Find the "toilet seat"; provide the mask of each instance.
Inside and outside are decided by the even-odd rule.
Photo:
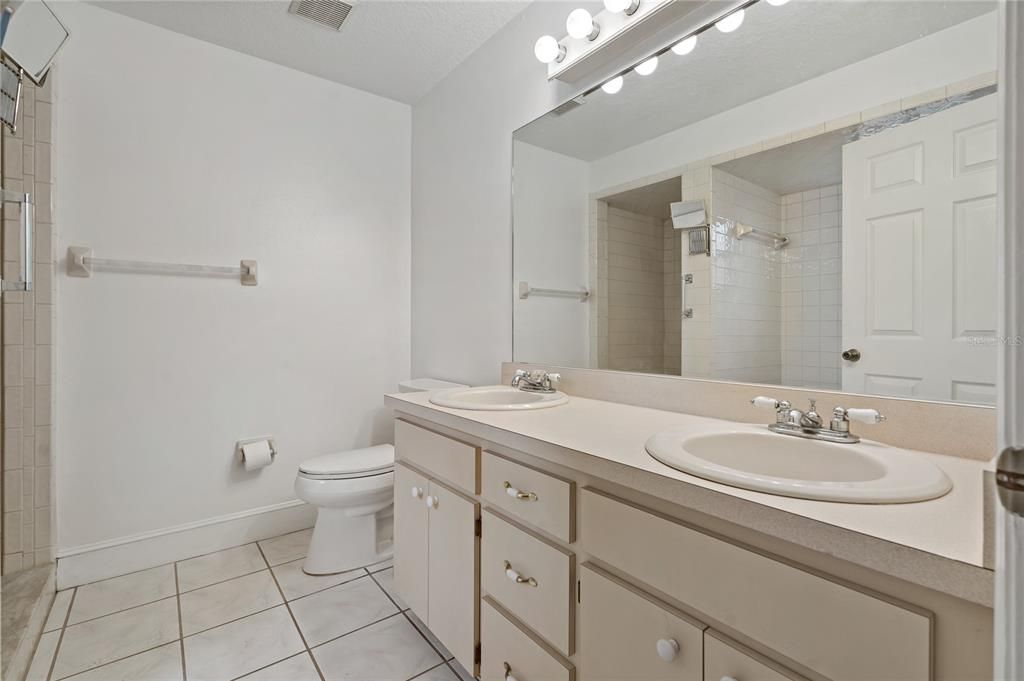
[[[332,453],[312,458],[301,463],[299,467],[299,477],[316,480],[340,480],[362,478],[386,475],[394,470],[394,447],[390,443],[356,450]]]

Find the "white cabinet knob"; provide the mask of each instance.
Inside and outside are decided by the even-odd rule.
[[[411,489],[411,496],[416,499],[422,498],[423,494],[423,489],[414,485]]]
[[[436,509],[438,506],[438,498],[434,496],[428,495],[425,500],[426,506],[429,508]]]
[[[720,681],[737,681],[736,679],[730,676],[723,676]]]
[[[660,658],[667,662],[673,661],[678,654],[680,649],[678,642],[674,639],[659,639],[656,645],[657,652]]]

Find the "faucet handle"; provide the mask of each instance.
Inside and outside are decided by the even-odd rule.
[[[552,385],[557,384],[561,379],[561,375],[558,373],[549,373],[545,375]]]
[[[750,403],[757,408],[777,410],[780,405],[779,401],[773,398],[764,396],[756,396],[750,400]]]
[[[864,408],[851,408],[846,410],[846,415],[849,420],[870,424],[876,424],[885,421],[886,417],[874,409]]]

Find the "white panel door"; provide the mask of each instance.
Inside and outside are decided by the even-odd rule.
[[[859,361],[843,361],[843,391],[995,404],[997,350],[995,344],[997,309],[997,160],[996,95],[990,95],[843,146],[843,347],[860,351]]]

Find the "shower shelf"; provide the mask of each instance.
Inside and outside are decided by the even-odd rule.
[[[256,286],[258,282],[258,265],[256,260],[241,260],[238,267],[201,265],[104,258],[93,257],[91,249],[83,247],[69,247],[67,255],[67,276],[86,278],[91,277],[94,268],[101,271],[197,276],[229,276],[238,277],[242,286]]]

